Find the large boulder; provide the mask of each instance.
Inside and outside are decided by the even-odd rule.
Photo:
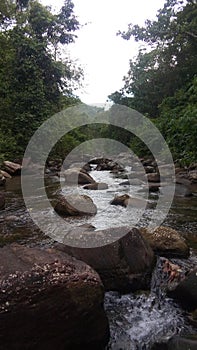
[[[85,262],[94,268],[99,274],[102,280],[106,290],[113,290],[123,292],[132,291],[149,288],[151,272],[155,261],[153,252],[148,243],[143,238],[137,228],[119,227],[99,231],[89,232],[88,233],[84,231],[83,235],[88,235],[92,241],[100,238],[101,242],[103,236],[107,241],[107,237],[122,237],[113,243],[112,243],[92,248],[80,248],[61,244],[57,244],[57,247],[68,254],[77,258]]]
[[[83,169],[79,168],[70,168],[72,169],[65,170],[64,175],[65,180],[66,184],[86,184],[94,183],[95,182],[93,178]]]
[[[160,226],[155,228],[156,229],[141,228],[140,231],[145,240],[147,240],[151,247],[154,251],[157,254],[161,256],[175,258],[187,258],[189,255],[189,248],[184,239],[179,232],[169,227]]]
[[[0,192],[0,210],[5,208],[5,196],[3,192]]]
[[[38,248],[29,248],[15,244],[0,249],[0,349],[13,350],[19,349],[28,350],[41,350],[45,349],[52,350],[56,349],[60,350],[71,349],[102,349],[107,342],[109,334],[108,323],[103,307],[103,300],[104,296],[103,287],[99,277],[95,271],[84,263],[76,260],[65,254],[54,249],[42,250]]]
[[[59,199],[54,208],[55,211],[59,214],[63,216],[72,216],[91,215],[95,215],[97,211],[97,208],[93,201],[89,196],[85,195],[67,195],[66,197],[62,196]]]

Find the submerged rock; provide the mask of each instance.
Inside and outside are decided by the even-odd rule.
[[[110,235],[122,237],[113,243],[106,245],[93,248],[81,248],[68,246],[61,244],[57,244],[57,247],[68,254],[77,258],[85,262],[94,268],[99,274],[102,280],[106,290],[124,291],[123,292],[149,288],[151,272],[155,261],[153,252],[148,243],[142,237],[138,229],[135,228],[131,229],[127,227],[119,227],[99,231],[95,231],[92,235],[103,235],[106,237]]]
[[[143,236],[149,243],[152,248],[155,252],[157,254],[161,256],[167,257],[171,257],[187,258],[189,255],[189,248],[186,243],[184,239],[179,232],[169,227],[168,227],[161,226],[154,229],[141,228],[140,231]]]
[[[54,208],[55,211],[59,214],[63,216],[72,216],[91,215],[95,215],[97,211],[97,208],[93,201],[89,196],[85,195],[68,195],[65,197],[61,196],[58,201]]]
[[[79,349],[83,348],[88,349],[102,349],[107,342],[109,335],[108,322],[103,307],[103,300],[104,296],[102,284],[98,275],[95,271],[83,262],[79,261],[61,252],[54,249],[42,250],[38,248],[29,248],[15,244],[0,249],[0,329],[1,349],[12,350],[21,349],[25,350],[44,349],[52,350]]]

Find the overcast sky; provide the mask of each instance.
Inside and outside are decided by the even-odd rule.
[[[145,19],[154,19],[159,8],[163,8],[164,0],[72,0],[75,6],[74,11],[78,18],[80,24],[89,23],[77,33],[78,37],[75,43],[68,46],[71,58],[77,59],[84,70],[85,75],[84,88],[76,92],[82,101],[88,104],[101,103],[105,103],[108,95],[121,88],[123,85],[122,78],[127,73],[129,66],[129,60],[137,55],[139,45],[132,40],[126,41],[116,35],[118,30],[126,30],[129,23],[138,24],[143,25]],[[44,5],[52,5],[52,8],[56,8],[64,4],[64,0],[41,0]]]

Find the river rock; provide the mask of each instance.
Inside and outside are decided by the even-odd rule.
[[[6,181],[6,179],[1,173],[0,176],[0,186],[1,186],[5,185]]]
[[[12,350],[20,349],[27,350],[42,349],[52,350],[56,349],[60,350],[71,349],[103,349],[108,340],[109,334],[108,322],[103,308],[104,290],[100,279],[97,273],[82,261],[78,261],[63,253],[54,249],[48,249],[30,248],[15,244],[0,249],[0,329],[1,349]]]
[[[144,167],[147,166],[153,166],[154,164],[154,160],[150,158],[146,159],[143,159],[142,157],[141,161]]]
[[[95,183],[97,182],[94,183],[85,185],[83,188],[89,190],[103,190],[108,189],[108,184],[104,183]]]
[[[169,284],[168,285],[168,294],[171,298],[172,297],[178,301],[184,308],[190,311],[195,310],[197,307],[197,268],[194,268],[188,273],[184,276],[178,285],[173,283]]]
[[[160,182],[160,177],[158,173],[149,173],[148,172],[147,177],[148,182],[156,182],[156,183]]]
[[[138,198],[136,198],[132,197],[127,194],[123,194],[125,195],[115,196],[114,199],[109,203],[112,205],[119,205],[125,207],[129,206],[137,208],[142,208],[146,207],[146,201],[142,199]]]
[[[14,175],[19,175],[21,172],[22,167],[21,164],[16,163],[8,161],[4,161],[4,163],[3,163],[6,170],[9,174]]]
[[[197,181],[197,169],[189,171],[189,179],[192,183],[196,183]]]
[[[95,182],[93,178],[83,169],[79,168],[73,168],[66,170],[64,173],[65,182],[68,184],[88,184],[93,183]]]
[[[179,232],[169,227],[160,226],[155,228],[156,229],[141,228],[140,231],[143,236],[149,243],[155,253],[161,256],[175,258],[187,258],[189,255],[189,248],[186,243],[184,239]]]
[[[3,192],[0,192],[0,210],[4,209],[5,207],[5,196]]]
[[[57,248],[76,258],[85,262],[96,270],[99,274],[106,290],[113,290],[123,292],[133,291],[141,289],[147,289],[150,285],[150,278],[154,263],[154,254],[148,243],[145,241],[137,228],[119,227],[98,231],[94,231],[98,238],[100,234],[106,236],[121,237],[114,242],[109,244],[92,248],[71,247],[61,244],[57,244]]]
[[[96,158],[89,160],[89,162],[87,163],[91,164],[96,165],[104,163],[107,163],[112,161],[112,159],[104,158],[100,157],[102,158]]]
[[[97,208],[93,201],[89,196],[85,195],[67,195],[66,197],[62,196],[59,199],[54,208],[55,211],[59,214],[65,216],[72,216],[91,215],[95,215],[97,211]]]
[[[5,171],[1,170],[0,169],[0,173],[5,179],[8,178],[12,178],[12,176]]]
[[[178,184],[177,182],[175,189],[175,196],[178,197],[191,197],[193,195],[191,190],[186,186],[183,184]]]

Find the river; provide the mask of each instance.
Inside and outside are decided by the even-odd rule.
[[[85,190],[81,187],[66,186],[63,179],[61,179],[61,189],[58,179],[54,177],[48,177],[46,180],[46,187],[48,195],[52,201],[62,190],[63,194],[73,193],[87,194],[92,198],[97,207],[97,214],[92,217],[82,217],[79,219],[68,218],[62,221],[62,227],[58,232],[63,232],[62,236],[54,237],[50,230],[50,225],[48,225],[48,219],[55,218],[53,210],[47,211],[38,207],[37,214],[45,222],[49,231],[47,236],[41,232],[39,228],[32,222],[31,218],[27,212],[23,201],[20,181],[20,177],[16,177],[7,180],[6,186],[4,190],[6,195],[6,206],[5,210],[0,211],[0,229],[1,233],[0,240],[1,245],[7,242],[17,241],[28,246],[52,246],[53,242],[52,237],[62,242],[65,233],[71,228],[86,223],[93,225],[97,230],[125,225],[133,226],[137,224],[136,219],[139,214],[138,210],[124,208],[119,206],[113,206],[109,204],[116,194],[128,193],[133,196],[142,197],[146,195],[141,192],[142,185],[125,186],[119,184],[124,180],[107,171],[99,171],[93,170],[90,175],[98,182],[105,182],[109,186],[108,190],[92,191]],[[158,258],[157,265],[152,278],[152,285],[150,293],[142,293],[123,295],[113,292],[106,293],[105,300],[105,308],[110,322],[111,336],[110,342],[107,349],[118,350],[146,350],[151,349],[153,344],[167,339],[175,334],[193,333],[192,327],[188,325],[186,315],[177,304],[170,299],[166,297],[165,292],[161,287],[162,283],[161,279],[162,275],[160,269],[160,258]],[[191,248],[191,263],[196,265],[197,259],[197,196],[187,198],[180,196],[175,197],[168,215],[165,220],[165,224],[180,231],[187,240]],[[150,216],[158,197],[163,193],[154,193],[149,197],[149,201],[152,205],[152,209],[148,209],[143,219],[145,224]],[[34,194],[33,200],[38,204],[43,200],[40,197],[38,187],[38,192]]]

